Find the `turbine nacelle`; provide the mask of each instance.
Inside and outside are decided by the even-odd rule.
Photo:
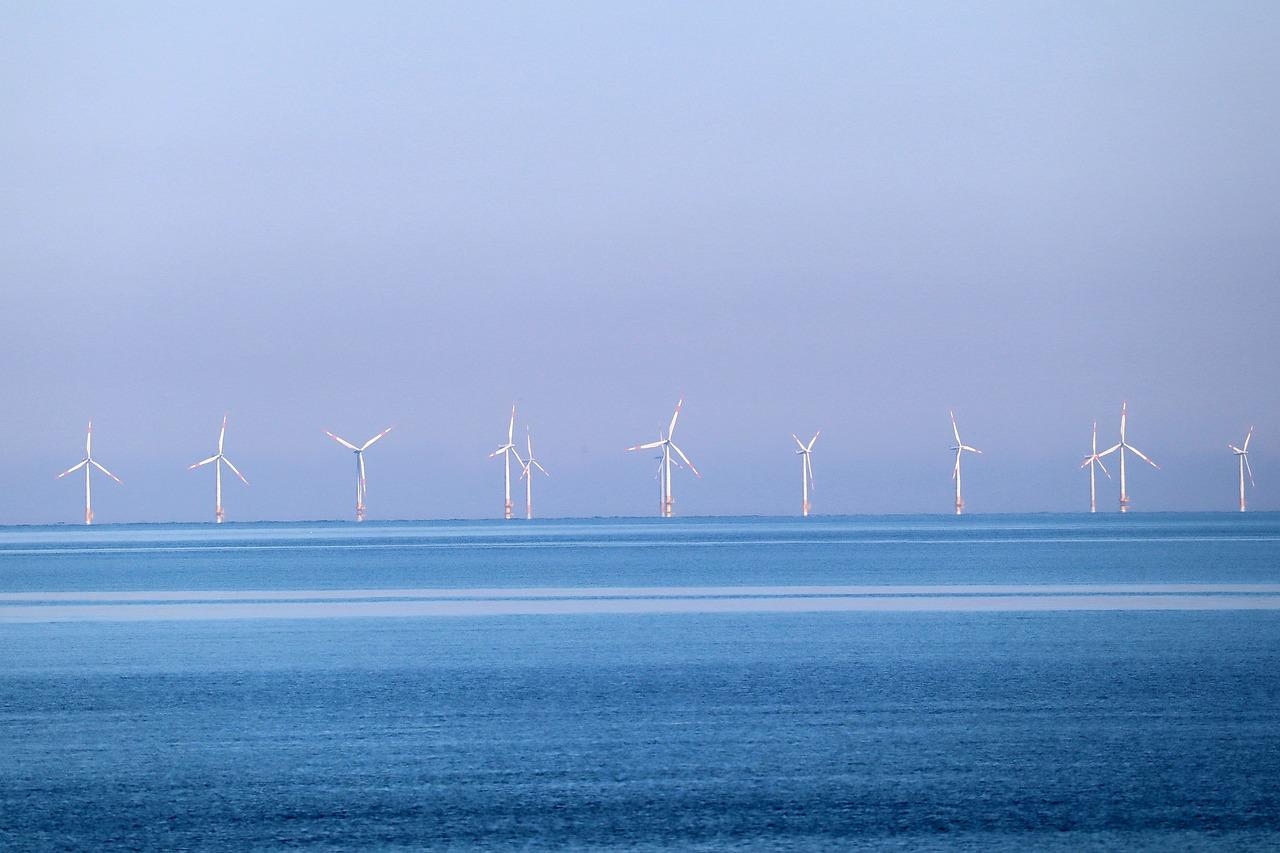
[[[1089,466],[1092,463],[1096,463],[1103,471],[1110,480],[1109,472],[1098,453],[1085,458],[1079,467],[1082,469]]]
[[[527,434],[527,458],[521,462],[522,468],[521,479],[530,474],[532,468],[536,468],[549,478],[550,474],[546,470],[534,457],[532,449],[531,435]]]
[[[1240,448],[1228,442],[1228,447],[1232,450],[1234,454],[1244,456],[1248,454],[1248,448],[1254,429],[1251,425]]]

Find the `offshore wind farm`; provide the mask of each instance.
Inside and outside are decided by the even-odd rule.
[[[686,466],[699,480],[703,476],[672,439],[684,402],[682,397],[677,403],[667,428],[660,431],[658,440],[626,448],[628,452],[658,450],[656,479],[659,485],[658,515],[665,518],[673,517],[675,504],[671,478],[673,466],[678,470]],[[534,469],[549,478],[549,473],[533,456],[531,431],[526,427],[526,457],[521,457],[514,440],[517,421],[517,406],[512,404],[506,442],[488,455],[490,459],[502,456],[504,467],[504,501],[502,517],[507,521],[514,518],[511,490],[511,461],[513,457],[520,472],[517,479],[525,483],[525,520],[533,519],[532,474]],[[1119,453],[1119,511],[1123,513],[1130,510],[1125,463],[1126,450],[1159,471],[1160,466],[1126,440],[1128,402],[1121,404],[1119,442],[1100,452],[1097,447],[1097,422],[1093,421],[1091,453],[1078,467],[1089,467],[1090,479],[1088,512],[1097,513],[1097,486],[1095,466],[1110,480],[1110,474],[1102,459],[1114,453]],[[358,523],[366,518],[366,474],[363,453],[391,431],[389,427],[358,446],[326,430],[327,436],[354,453],[356,462],[356,494],[355,519]],[[223,453],[228,418],[224,415],[215,454],[190,466],[192,470],[211,464],[215,467],[215,522],[221,524],[225,518],[222,500],[222,465],[226,465],[246,486],[249,482]],[[954,443],[949,449],[956,454],[951,476],[954,484],[954,514],[963,515],[965,504],[962,496],[961,463],[964,452],[981,455],[983,451],[962,442],[954,411],[949,411]],[[811,508],[810,497],[814,483],[811,456],[820,431],[806,443],[792,433],[802,467],[801,517],[809,517]],[[91,457],[92,425],[91,421],[86,438],[86,459],[58,475],[59,479],[85,468],[85,525],[93,522],[89,469],[94,466],[120,484],[118,479]],[[1227,443],[1239,464],[1239,511],[1246,511],[1245,473],[1254,484],[1252,469],[1248,461],[1248,448],[1254,429],[1251,425],[1240,447]]]
[[[181,4],[11,4],[0,17],[5,219],[0,259],[0,851],[779,851],[1268,851],[1280,849],[1280,361],[1275,355],[1280,316],[1280,4],[1249,0],[1220,3],[596,3],[300,2]]]

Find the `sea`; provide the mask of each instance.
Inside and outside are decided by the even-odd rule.
[[[28,850],[1054,850],[1280,850],[1280,514],[1131,514],[649,519],[0,527],[0,851]]]

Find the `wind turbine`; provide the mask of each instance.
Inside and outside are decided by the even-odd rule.
[[[1096,513],[1096,473],[1095,466],[1101,468],[1109,480],[1110,476],[1097,450],[1097,424],[1094,420],[1092,434],[1092,446],[1091,455],[1082,462],[1081,468],[1088,466],[1090,470],[1090,513]]]
[[[206,459],[189,466],[187,470],[193,470],[212,463],[216,472],[215,479],[218,484],[214,505],[214,519],[215,523],[221,524],[226,515],[223,511],[223,467],[224,461],[245,486],[248,482],[233,463],[223,455],[223,443],[227,437],[227,415],[223,415],[223,428],[218,435],[218,452]]]
[[[214,464],[216,488],[214,503],[214,522],[220,524],[227,515],[223,510],[223,463],[232,470],[245,486],[248,482],[233,463],[223,455],[223,443],[227,437],[227,415],[223,415],[223,428],[218,435],[218,451],[208,459],[199,461],[194,465],[188,466],[187,470],[194,470],[205,465]]]
[[[516,415],[516,406],[513,402],[509,426],[507,443],[499,447],[488,456],[492,459],[500,454],[504,455],[504,492],[505,496],[504,513],[504,519],[509,521],[512,517],[512,506],[510,484],[510,461],[513,454],[523,469],[524,463],[514,445],[513,439],[514,431],[514,423]]]
[[[91,503],[91,469],[95,467],[112,479],[121,484],[121,480],[92,458],[91,451],[92,429],[91,419],[88,423],[85,448],[86,454],[85,459],[58,475],[59,479],[73,473],[83,467],[85,471],[85,525],[92,525],[93,515]]]
[[[1125,455],[1125,450],[1130,451],[1159,471],[1160,466],[1127,442],[1126,435],[1127,411],[1127,401],[1123,401],[1122,408],[1120,434],[1120,442],[1097,456],[1104,457],[1118,450],[1120,454],[1120,509],[1122,513],[1128,511],[1129,501],[1127,490]]]
[[[627,448],[626,451],[634,451],[661,448],[659,472],[660,490],[660,516],[672,517],[673,499],[671,484],[671,466],[674,462],[679,468],[679,464],[672,459],[672,452],[678,455],[695,475],[701,479],[700,473],[679,447],[673,444],[672,438],[683,401],[682,397],[677,404],[668,428],[665,434],[660,431],[660,437],[658,441],[648,443]]]
[[[962,514],[964,505],[961,492],[961,457],[963,452],[968,451],[980,455],[982,451],[970,446],[963,444],[960,438],[954,411],[950,411],[950,415],[956,444],[949,449],[957,452],[953,472],[953,478],[955,482],[955,515]]]
[[[531,471],[534,466],[548,477],[549,473],[534,458],[531,441],[531,436],[527,431],[527,459],[522,462],[522,470],[521,479],[526,480],[526,518],[532,520],[532,507],[531,486],[532,480]]]
[[[1248,460],[1248,447],[1254,429],[1251,425],[1241,448],[1229,443],[1228,446],[1238,458],[1240,475],[1239,484],[1239,508],[1240,512],[1246,511],[1245,476],[1247,470],[1250,483],[1256,487]]]
[[[802,456],[802,516],[807,517],[810,511],[809,493],[813,486],[813,478],[811,462],[811,454],[813,446],[820,434],[820,429],[806,446],[794,433],[793,437],[799,448],[795,453]]]
[[[325,434],[343,446],[354,452],[356,464],[356,522],[362,522],[365,518],[365,499],[367,491],[365,468],[363,454],[367,449],[391,431],[394,427],[389,427],[367,441],[363,445],[358,447],[344,439],[326,430]]]

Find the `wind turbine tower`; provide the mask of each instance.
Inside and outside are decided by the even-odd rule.
[[[1130,504],[1127,489],[1125,451],[1128,450],[1158,470],[1160,466],[1136,448],[1127,443],[1126,433],[1127,417],[1127,401],[1123,401],[1122,406],[1120,433],[1120,442],[1097,456],[1104,457],[1119,450],[1120,491],[1120,509],[1122,513],[1127,512]]]
[[[504,458],[504,493],[505,497],[504,510],[504,519],[509,520],[513,518],[510,484],[511,459],[513,455],[519,464],[524,468],[524,462],[520,457],[514,445],[513,438],[516,413],[516,405],[513,403],[509,425],[507,442],[490,454],[488,458],[493,458],[501,454]]]
[[[366,508],[365,503],[367,488],[366,474],[363,453],[370,447],[391,431],[394,427],[388,427],[358,447],[344,439],[326,430],[325,434],[354,453],[356,466],[356,522],[362,522],[365,518]]]
[[[526,483],[526,517],[529,521],[533,518],[532,511],[532,469],[535,467],[545,475],[549,477],[549,472],[535,460],[531,442],[531,436],[527,431],[527,459],[522,462],[522,472],[521,477]]]
[[[193,470],[211,463],[215,466],[216,476],[215,522],[219,524],[223,523],[225,516],[222,500],[222,464],[227,465],[245,485],[250,485],[230,460],[226,458],[223,451],[228,416],[224,415],[217,446],[217,453],[208,458],[189,466],[189,470]]]
[[[88,525],[92,524],[93,516],[91,497],[91,468],[96,468],[118,483],[122,483],[116,476],[92,458],[91,450],[92,434],[92,420],[88,424],[85,447],[86,457],[80,462],[58,475],[59,479],[73,473],[81,468],[85,468],[85,506],[84,523]]]
[[[953,479],[955,483],[955,515],[962,515],[964,505],[962,497],[961,482],[961,461],[962,453],[966,451],[982,455],[982,451],[964,444],[960,438],[954,411],[950,411],[950,415],[956,444],[949,449],[956,452],[956,456],[953,471]]]
[[[820,434],[820,430],[815,434],[806,446],[794,433],[793,438],[799,448],[795,453],[802,456],[802,516],[807,517],[810,512],[810,492],[813,487],[813,476],[811,462],[811,455],[813,446]]]
[[[660,439],[656,441],[627,448],[626,451],[634,451],[661,448],[659,472],[660,490],[660,516],[671,517],[673,513],[673,504],[674,500],[671,485],[671,467],[673,463],[679,468],[679,463],[674,461],[672,457],[673,451],[682,460],[697,477],[701,478],[700,473],[680,448],[673,443],[672,438],[683,401],[681,397],[677,404],[668,428],[664,435],[660,430]]]
[[[1250,484],[1256,487],[1248,460],[1248,447],[1254,429],[1251,425],[1241,448],[1229,443],[1228,446],[1239,460],[1239,512],[1246,512],[1245,476],[1247,470]]]
[[[1097,424],[1094,420],[1092,434],[1092,446],[1091,455],[1082,462],[1081,468],[1088,466],[1090,470],[1090,513],[1096,513],[1096,475],[1095,466],[1101,468],[1109,480],[1109,473],[1102,461],[1097,449]]]

